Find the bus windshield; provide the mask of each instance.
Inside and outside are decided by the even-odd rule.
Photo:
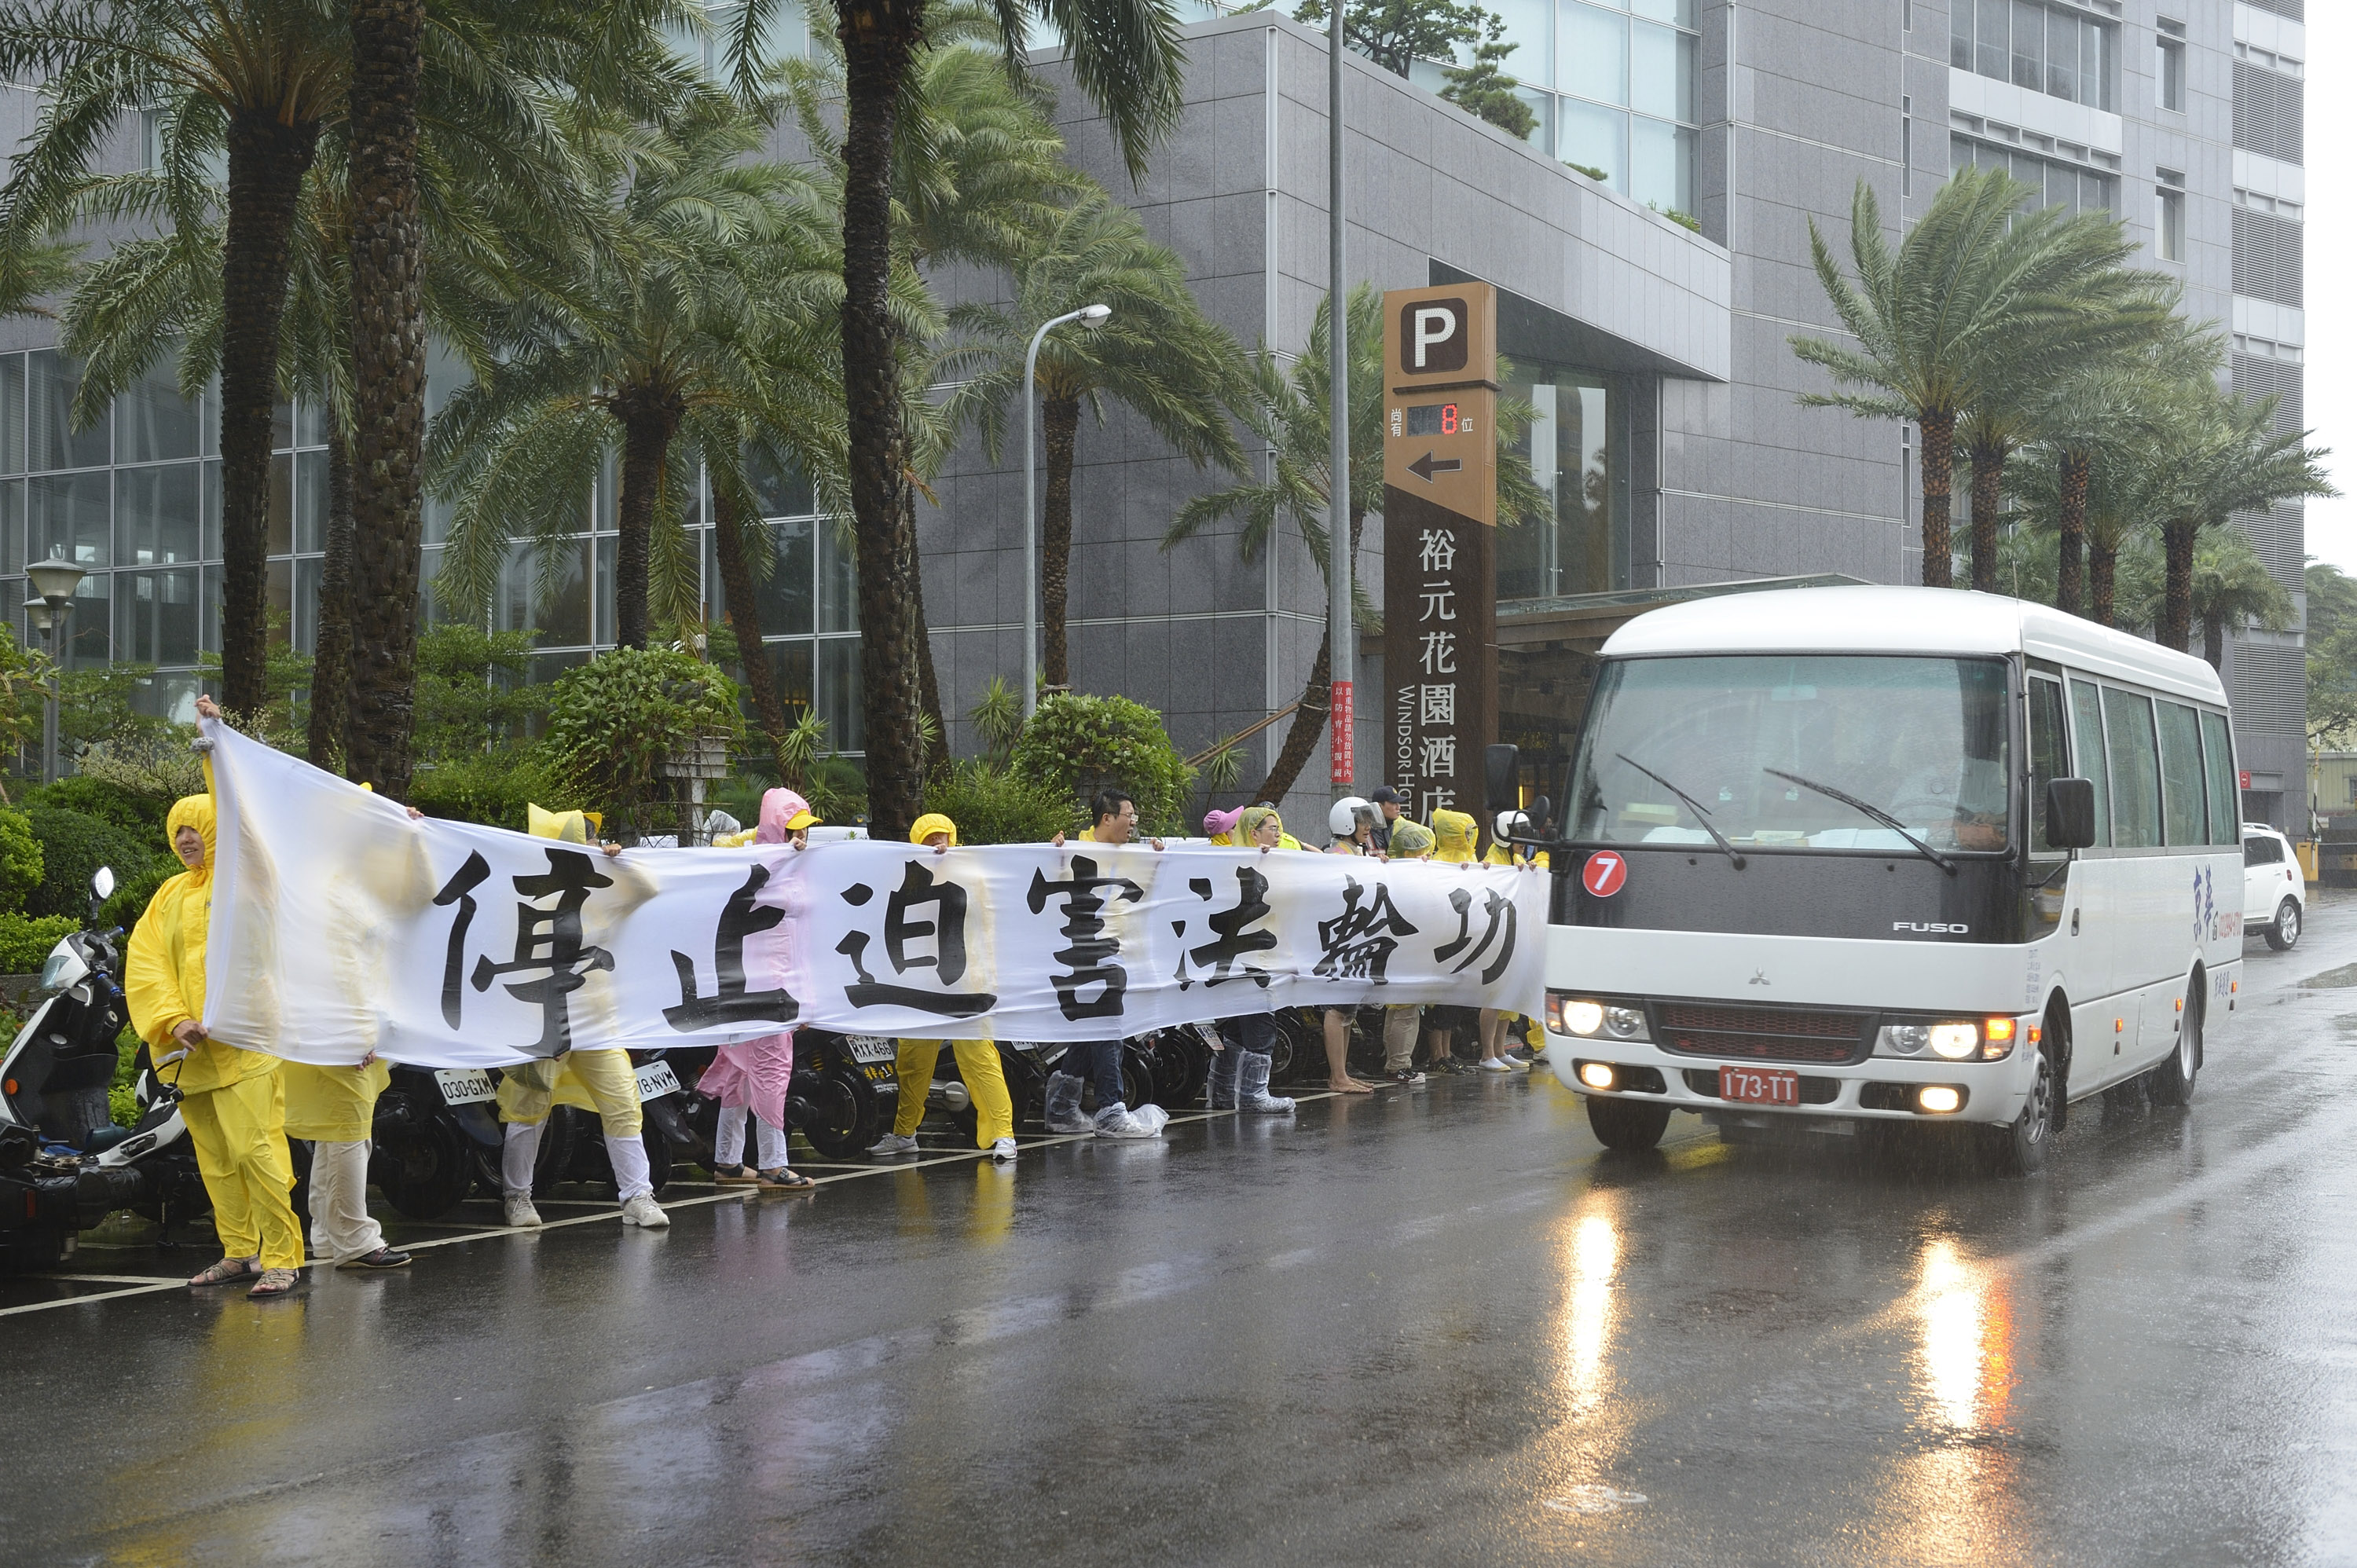
[[[1616,660],[1600,671],[1568,797],[1572,836],[1577,842],[1715,846],[1711,829],[1744,850],[1846,850],[1904,854],[1998,852],[2008,844],[2007,671],[2003,660],[1891,656],[1699,655]]]

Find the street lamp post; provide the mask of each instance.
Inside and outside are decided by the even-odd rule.
[[[1092,330],[1102,327],[1111,315],[1110,306],[1098,304],[1060,316],[1043,324],[1031,338],[1028,349],[1023,384],[1026,409],[1024,560],[1025,578],[1024,651],[1021,709],[1026,723],[1036,714],[1039,628],[1038,539],[1039,513],[1036,494],[1036,417],[1037,413],[1036,363],[1042,342],[1051,328],[1074,321]]]
[[[72,562],[53,555],[27,568],[27,574],[36,596],[27,602],[36,628],[47,633],[50,663],[44,718],[43,783],[57,782],[59,761],[59,693],[58,672],[61,632],[73,598],[87,573]]]

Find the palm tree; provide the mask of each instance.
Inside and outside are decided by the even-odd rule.
[[[0,319],[16,316],[47,317],[53,313],[39,302],[61,292],[71,283],[81,245],[32,236],[21,247],[0,248]]]
[[[2204,658],[2215,668],[2222,668],[2226,628],[2255,621],[2270,631],[2287,630],[2295,622],[2295,609],[2289,595],[2267,572],[2247,536],[2239,528],[2222,527],[2204,531],[2196,545],[2192,572],[2191,596],[2192,612],[2204,628]]]
[[[842,345],[863,646],[862,670],[872,832],[888,838],[904,833],[920,806],[923,768],[912,618],[916,565],[912,529],[901,486],[907,465],[895,300],[894,145],[903,118],[912,59],[931,35],[927,0],[834,0],[845,63]],[[1176,0],[996,0],[996,41],[1010,70],[1027,62],[1028,29],[1036,22],[1060,35],[1075,83],[1105,117],[1134,178],[1143,173],[1146,151],[1175,122],[1181,105],[1183,53]],[[789,0],[747,0],[737,14],[729,50],[739,91],[753,91],[762,71],[761,39]]]
[[[1185,283],[1183,267],[1174,252],[1147,239],[1135,213],[1096,191],[1071,205],[1031,242],[1014,269],[1016,300],[1004,309],[975,305],[952,312],[952,320],[996,343],[996,366],[970,384],[964,394],[979,411],[985,447],[995,458],[1005,432],[1006,394],[1041,397],[1046,481],[1040,564],[1045,682],[1053,689],[1071,685],[1066,616],[1071,547],[1072,483],[1078,434],[1084,403],[1103,422],[1105,399],[1121,403],[1199,468],[1213,464],[1236,473],[1246,462],[1228,415],[1243,356],[1230,334],[1203,314]],[[1094,303],[1111,306],[1111,318],[1096,329],[1053,332],[1040,344],[1035,389],[1021,387],[1027,348],[1042,323]]]
[[[1943,187],[1894,252],[1883,233],[1878,200],[1861,179],[1853,199],[1850,281],[1812,220],[1812,254],[1821,285],[1856,348],[1798,336],[1790,341],[1797,357],[1829,371],[1837,392],[1800,395],[1803,405],[1846,408],[1862,418],[1914,420],[1921,433],[1923,583],[1946,587],[1953,582],[1950,510],[1958,419],[2006,385],[2026,385],[2065,368],[2088,334],[2108,331],[2106,301],[2088,298],[2088,284],[2124,256],[2116,227],[2096,217],[2072,218],[2061,207],[2022,211],[2030,189],[1998,169],[1960,172]],[[1994,547],[1979,554],[1993,568]]]
[[[2077,461],[2058,460],[2040,446],[2015,459],[2006,483],[2029,524],[2042,533],[2075,526],[2084,547],[2084,609],[2074,608],[2064,600],[2075,558],[2069,543],[2063,544],[2059,563],[2057,605],[2106,627],[2117,626],[2120,561],[2145,529],[2154,503],[2152,454],[2158,437],[2129,409],[2124,409],[2122,421],[2105,438],[2083,440],[2072,448]]]
[[[2171,427],[2150,454],[2152,478],[2166,560],[2166,590],[2156,639],[2171,649],[2184,649],[2192,626],[2195,546],[2201,529],[2224,525],[2236,512],[2266,510],[2281,500],[2335,494],[2321,465],[2329,451],[2306,446],[2307,433],[2275,431],[2276,398],[2246,403],[2206,381],[2186,386]]]

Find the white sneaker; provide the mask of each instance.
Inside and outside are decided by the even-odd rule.
[[[1109,1112],[1100,1112],[1092,1125],[1096,1137],[1111,1139],[1146,1139],[1157,1136],[1162,1129],[1163,1120],[1146,1114],[1160,1108],[1148,1106],[1136,1112],[1130,1112],[1125,1107],[1116,1106]]]
[[[622,1223],[651,1229],[667,1228],[671,1223],[669,1216],[650,1195],[640,1194],[631,1197],[621,1206]]]
[[[995,1141],[990,1151],[991,1158],[996,1162],[1012,1162],[1017,1157],[1017,1144],[1012,1137],[1003,1137]]]
[[[540,1228],[544,1223],[528,1194],[510,1194],[504,1197],[505,1223],[511,1228]]]
[[[888,1157],[920,1152],[918,1141],[913,1135],[903,1136],[888,1132],[875,1144],[865,1151],[871,1157]]]
[[[1479,1071],[1511,1073],[1516,1069],[1503,1058],[1491,1058],[1482,1059],[1479,1064]]]

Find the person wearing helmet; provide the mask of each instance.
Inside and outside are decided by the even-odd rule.
[[[1329,1007],[1322,1012],[1322,1029],[1329,1072],[1329,1086],[1336,1093],[1371,1093],[1376,1086],[1357,1079],[1348,1071],[1347,1058],[1351,1029],[1358,1010],[1354,1007]],[[1370,840],[1378,812],[1369,801],[1357,797],[1346,797],[1329,809],[1329,830],[1333,838],[1331,854],[1363,856],[1374,854]]]
[[[1329,829],[1333,841],[1330,853],[1363,856],[1375,854],[1372,837],[1379,814],[1371,802],[1357,797],[1346,797],[1329,809]]]
[[[1388,855],[1392,851],[1391,838],[1392,829],[1402,818],[1401,798],[1397,790],[1389,784],[1381,784],[1370,792],[1367,799],[1377,810],[1379,817],[1373,827],[1371,843],[1379,854]]]
[[[1049,1131],[1067,1133],[1092,1133],[1103,1138],[1138,1139],[1158,1136],[1168,1118],[1162,1107],[1147,1104],[1133,1109],[1126,1105],[1122,1071],[1122,1039],[1081,1042],[1069,1047],[1050,1075],[1045,1090],[1044,1119]],[[1082,844],[1114,846],[1131,843],[1138,820],[1134,796],[1117,788],[1100,791],[1091,803],[1092,827],[1081,836]],[[1092,1122],[1082,1108],[1082,1093],[1092,1078],[1096,1087],[1097,1107]],[[1062,847],[1066,836],[1060,831],[1049,843]],[[1146,841],[1158,853],[1164,846],[1157,837]]]

